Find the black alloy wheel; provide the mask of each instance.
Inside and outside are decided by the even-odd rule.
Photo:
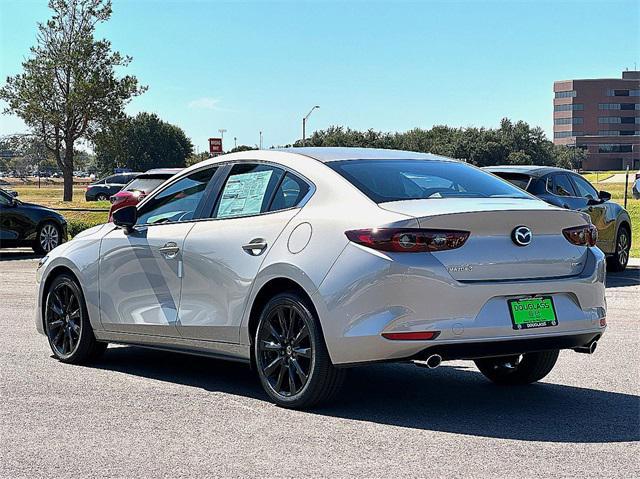
[[[42,254],[48,253],[56,247],[59,246],[62,240],[62,230],[55,222],[47,221],[38,228],[37,235],[33,248],[35,252]]]
[[[335,394],[343,379],[344,371],[335,368],[331,363],[317,319],[301,297],[294,293],[282,293],[271,299],[263,310],[255,336],[255,359],[259,377],[266,392],[278,405],[295,408],[308,407],[328,399]]]
[[[44,314],[44,322],[45,330],[50,346],[55,357],[63,362],[76,363],[83,363],[100,355],[107,347],[107,343],[100,343],[96,341],[88,318],[82,292],[73,278],[65,273],[54,279],[47,293]]]

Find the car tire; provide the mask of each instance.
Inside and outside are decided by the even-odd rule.
[[[615,250],[613,255],[607,258],[607,262],[608,270],[614,272],[620,272],[625,270],[628,262],[631,244],[631,236],[628,228],[624,225],[620,227],[616,236]]]
[[[474,361],[476,365],[482,374],[491,381],[500,385],[521,385],[530,384],[540,380],[550,373],[556,363],[559,354],[558,350],[528,353],[517,356],[513,356],[479,359]]]
[[[98,193],[97,195],[96,193],[95,200],[98,201],[107,201],[109,198],[107,194],[103,193]]]
[[[65,273],[54,278],[49,287],[45,297],[44,318],[44,330],[54,356],[62,362],[74,364],[86,364],[98,359],[107,349],[108,344],[96,340],[90,322],[83,294],[76,280],[70,275]]]
[[[307,408],[330,400],[337,394],[344,380],[345,370],[335,368],[331,362],[317,316],[302,297],[293,291],[278,294],[269,300],[262,310],[253,340],[255,364],[262,386],[272,401],[281,407],[298,409]]]
[[[36,232],[36,238],[33,244],[33,250],[39,254],[46,254],[62,243],[62,228],[56,223],[52,221],[47,221],[39,225]]]

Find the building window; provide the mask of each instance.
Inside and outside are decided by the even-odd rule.
[[[607,92],[607,96],[640,96],[640,89],[608,89]]]
[[[632,152],[632,144],[599,144],[598,149],[599,153],[613,153]]]
[[[571,90],[567,91],[561,91],[555,92],[555,98],[561,98],[576,97],[576,91],[574,90]]]
[[[599,103],[599,110],[640,110],[640,103]],[[561,111],[560,109],[556,111]]]
[[[601,124],[612,124],[621,123],[621,117],[599,117],[597,121]]]
[[[584,110],[584,104],[565,104],[561,105],[554,105],[554,111],[568,111],[577,110],[581,111]]]
[[[572,118],[558,118],[554,119],[554,124],[558,125],[577,124],[583,124],[583,118],[581,117],[574,117]]]
[[[640,123],[640,117],[621,117],[621,122],[619,123],[625,124],[629,124]]]
[[[640,131],[638,130],[600,130],[598,133],[599,136],[640,136]]]
[[[578,136],[583,136],[585,132],[577,131],[563,131],[559,132],[554,132],[554,138],[564,138]]]

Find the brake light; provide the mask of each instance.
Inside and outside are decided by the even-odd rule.
[[[435,339],[439,335],[440,331],[426,331],[422,332],[408,332],[386,333],[382,333],[383,337],[390,340],[430,340]]]
[[[592,225],[584,225],[586,226],[581,226],[564,229],[563,234],[567,240],[573,244],[581,246],[595,246],[598,238],[598,232],[596,227]]]
[[[348,239],[352,242],[378,250],[392,252],[431,252],[455,249],[461,247],[469,237],[470,233],[465,231],[406,228],[402,229],[390,228],[376,228],[368,229],[353,230],[345,232]]]

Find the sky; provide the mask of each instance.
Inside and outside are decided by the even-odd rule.
[[[262,130],[265,147],[288,144],[302,137],[301,120],[315,104],[321,107],[310,116],[306,133],[336,125],[384,131],[402,131],[436,125],[496,127],[504,116],[542,127],[550,138],[552,130],[552,86],[555,79],[620,77],[623,70],[640,66],[640,1],[468,1],[376,2],[368,1],[222,2],[211,0],[113,0],[113,18],[98,27],[97,36],[109,39],[115,49],[134,58],[127,71],[150,89],[126,106],[129,114],[147,110],[184,129],[199,152],[208,149],[207,138],[219,136],[218,129],[225,129],[224,150],[239,144],[257,145]],[[0,85],[10,75],[17,74],[36,39],[36,23],[51,17],[45,0],[0,0]],[[16,116],[0,115],[0,136],[25,130],[25,125]]]

